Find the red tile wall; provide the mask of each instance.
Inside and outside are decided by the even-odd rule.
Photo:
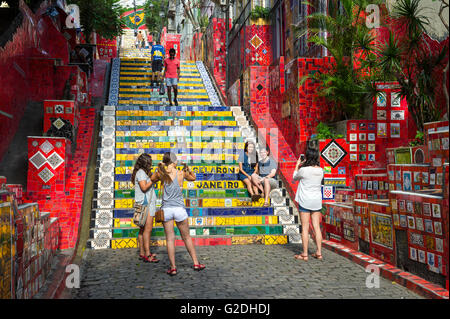
[[[0,99],[2,103],[0,110],[13,116],[12,118],[0,114],[0,136],[2,136],[2,143],[0,143],[0,159],[3,157],[17,129],[24,112],[28,100],[40,100],[61,98],[68,74],[58,69],[55,65],[67,64],[69,60],[69,49],[68,42],[60,31],[62,28],[61,19],[52,20],[49,16],[44,14],[47,7],[40,9],[34,14],[27,5],[21,2],[21,10],[24,15],[23,23],[16,31],[12,40],[0,49]]]

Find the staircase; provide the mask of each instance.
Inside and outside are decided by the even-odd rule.
[[[238,179],[237,150],[242,150],[246,139],[255,139],[255,134],[241,108],[222,106],[202,62],[185,61],[181,63],[181,77],[179,83],[178,106],[168,106],[167,98],[151,87],[151,60],[140,57],[124,57],[113,60],[109,104],[102,112],[97,164],[97,178],[92,206],[90,237],[87,246],[93,249],[110,248],[114,249],[137,247],[137,235],[139,230],[132,221],[134,198],[134,186],[129,182],[135,161],[142,152],[152,155],[154,167],[161,160],[164,152],[171,151],[177,154],[178,160],[188,163],[196,174],[196,182],[184,182],[183,193],[189,218],[190,230],[195,245],[274,244],[297,243],[301,242],[296,209],[281,182],[279,188],[271,191],[271,207],[263,207],[264,199],[252,204],[244,184]],[[162,224],[154,224],[151,246],[165,246],[165,239]],[[184,245],[176,227],[176,245]]]

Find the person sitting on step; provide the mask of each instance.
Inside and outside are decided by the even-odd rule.
[[[144,205],[147,210],[147,218],[144,227],[140,227],[138,238],[140,253],[139,258],[147,262],[159,262],[155,254],[150,254],[150,240],[153,224],[153,217],[155,216],[156,208],[156,196],[153,182],[151,181],[149,176],[152,168],[152,158],[146,153],[140,155],[135,164],[130,181],[135,185],[135,202],[139,204]]]
[[[258,189],[252,181],[251,175],[258,172],[258,156],[256,150],[255,143],[251,141],[247,141],[244,146],[244,150],[240,152],[238,161],[239,165],[239,179],[245,184],[250,195],[253,201],[258,201],[261,197],[258,193]]]
[[[188,214],[187,214],[182,192],[183,180],[196,181],[196,176],[186,164],[182,171],[177,171],[177,158],[175,154],[170,152],[166,152],[161,163],[159,163],[157,171],[154,172],[151,178],[153,182],[161,181],[163,190],[162,193],[162,201],[161,208],[164,213],[164,220],[163,224],[166,237],[166,243],[168,255],[170,263],[170,268],[166,273],[172,276],[177,274],[177,270],[175,262],[175,244],[174,219],[187,249],[194,263],[193,269],[199,271],[205,268],[205,264],[200,264],[197,258],[196,251],[189,231]]]
[[[258,163],[259,175],[255,173],[251,176],[253,182],[256,186],[264,195],[265,202],[264,203],[264,207],[269,207],[269,194],[271,190],[277,188],[278,182],[274,178],[277,172],[277,164],[274,159],[270,155],[270,150],[268,147],[260,148],[260,153],[261,159]]]
[[[164,62],[165,71],[163,76],[166,80],[168,98],[170,107],[172,105],[171,94],[171,88],[173,88],[174,94],[174,104],[178,107],[177,94],[178,94],[177,85],[178,79],[180,75],[180,61],[175,57],[176,53],[175,49],[171,48],[169,51],[169,59],[165,59]]]

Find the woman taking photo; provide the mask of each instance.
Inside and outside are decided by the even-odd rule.
[[[308,239],[310,218],[312,219],[312,223],[315,234],[315,238],[317,247],[317,252],[311,255],[315,258],[322,259],[321,251],[322,239],[322,234],[320,228],[320,223],[322,204],[322,197],[321,186],[324,175],[323,169],[320,166],[319,155],[318,151],[308,147],[306,151],[306,158],[300,157],[296,165],[293,176],[294,181],[299,180],[299,182],[296,194],[295,199],[299,205],[300,216],[302,227],[302,232],[303,254],[293,256],[297,259],[307,261],[308,259]]]
[[[135,164],[131,178],[131,182],[135,185],[135,203],[143,205],[147,211],[147,218],[144,226],[139,229],[138,239],[140,251],[140,258],[146,262],[160,262],[156,258],[156,254],[150,254],[150,240],[153,223],[153,217],[155,216],[156,206],[156,196],[152,181],[151,181],[149,176],[151,171],[152,163],[152,158],[146,153],[140,155]]]
[[[239,165],[239,179],[245,184],[252,199],[252,201],[257,201],[262,197],[258,193],[258,188],[253,184],[251,176],[255,173],[258,174],[258,165],[257,167],[258,160],[258,156],[256,150],[255,144],[251,141],[247,141],[244,146],[244,152],[241,152],[238,159]]]
[[[186,247],[194,263],[193,268],[197,271],[204,270],[205,264],[200,264],[197,258],[196,251],[189,232],[188,216],[186,210],[182,193],[182,186],[185,179],[188,181],[196,181],[196,176],[186,165],[182,172],[177,170],[177,159],[175,154],[170,152],[166,152],[163,157],[162,163],[159,163],[157,171],[152,175],[151,180],[154,182],[161,181],[163,190],[162,195],[162,203],[161,208],[164,213],[164,220],[163,225],[165,230],[167,251],[170,263],[170,268],[166,273],[172,276],[177,274],[177,270],[175,262],[175,246],[174,219],[176,223]]]

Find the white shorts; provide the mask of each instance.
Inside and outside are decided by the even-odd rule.
[[[164,214],[164,220],[166,221],[173,220],[173,219],[177,222],[181,222],[189,217],[188,216],[188,215],[185,208],[181,207],[166,207],[168,208],[163,208]]]

